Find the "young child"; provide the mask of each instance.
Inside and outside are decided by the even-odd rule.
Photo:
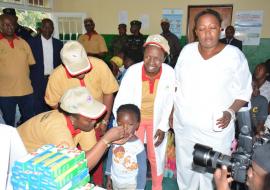
[[[131,104],[126,104],[119,107],[117,111],[117,122],[118,126],[124,126],[129,131],[131,135],[127,138],[125,143],[121,145],[112,145],[109,150],[106,169],[105,173],[107,176],[107,190],[142,190],[145,188],[146,180],[146,172],[147,168],[146,163],[146,154],[142,142],[135,136],[135,132],[138,128],[140,124],[140,112],[139,108],[135,105]]]

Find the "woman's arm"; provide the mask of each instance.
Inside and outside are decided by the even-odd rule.
[[[229,124],[232,119],[235,119],[235,113],[239,111],[241,107],[243,107],[247,102],[243,100],[236,99],[233,103],[228,109],[223,111],[223,117],[217,120],[217,125],[221,128],[226,128]]]
[[[110,144],[115,141],[126,137],[130,134],[125,134],[125,132],[124,127],[113,127],[99,140],[91,150],[87,151],[86,152],[86,157],[88,164],[89,171],[90,170],[92,170],[106,151]]]

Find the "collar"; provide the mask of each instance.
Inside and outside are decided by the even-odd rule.
[[[14,33],[14,37],[10,40],[6,38],[1,34],[3,33],[0,33],[0,40],[5,39],[8,41],[10,47],[13,48],[14,48],[14,42],[15,38],[17,40],[19,40],[19,37],[15,34]]]
[[[52,41],[52,36],[48,39],[47,39],[44,37],[43,36],[41,33],[41,37],[42,41],[44,41],[48,42]]]
[[[86,34],[88,37],[88,41],[91,40],[92,36],[98,34],[95,30],[94,31],[90,33],[86,33]]]
[[[155,81],[160,79],[162,71],[162,65],[159,72],[160,73],[156,73],[158,74],[152,78],[149,77],[146,73],[144,66],[144,65],[143,63],[142,70],[142,81],[148,81],[149,85],[149,93],[151,94],[155,93],[154,92]]]
[[[0,40],[5,39],[6,39],[3,35],[4,34],[0,33]],[[19,40],[19,38],[15,33],[14,36],[12,40],[16,39]],[[7,39],[7,40],[8,40],[9,39]]]
[[[152,78],[149,77],[146,72],[144,66],[144,65],[143,63],[142,70],[142,81],[154,81],[158,79],[160,79],[162,71],[162,65],[159,72],[160,73],[158,73]]]
[[[66,74],[67,78],[69,79],[73,78],[77,78],[76,77],[72,77],[67,70],[65,66],[64,67]],[[84,79],[78,79],[80,82],[80,86],[85,87],[86,87],[86,85],[84,81]],[[90,70],[89,73],[91,70],[90,68]]]
[[[227,44],[231,44],[232,40],[233,42],[234,37],[230,39],[226,38]]]
[[[72,136],[73,137],[74,137],[82,131],[79,129],[74,129],[74,125],[73,127],[70,117],[65,115],[65,116],[67,123],[67,127],[69,130]]]

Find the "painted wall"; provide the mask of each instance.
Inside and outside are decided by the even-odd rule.
[[[117,34],[118,16],[119,11],[127,11],[129,21],[140,18],[141,15],[145,14],[149,14],[149,23],[150,27],[146,30],[142,30],[142,34],[152,34],[161,32],[160,21],[162,13],[162,9],[169,8],[181,9],[183,12],[182,35],[186,36],[186,29],[187,11],[188,5],[210,5],[233,4],[233,19],[232,23],[234,23],[234,18],[236,11],[253,10],[264,10],[263,23],[260,45],[258,46],[244,46],[243,51],[247,58],[251,71],[253,71],[256,65],[270,58],[270,22],[268,18],[270,18],[270,0],[162,0],[90,0],[54,0],[53,11],[56,12],[82,12],[87,14],[87,16],[91,17],[95,20],[97,32],[103,34]],[[181,41],[186,40],[183,37]]]
[[[233,4],[233,21],[234,19],[234,15],[236,11],[245,10],[264,10],[264,18],[262,31],[261,38],[270,38],[270,21],[265,18],[270,18],[270,1],[268,0],[198,0],[128,0],[54,0],[53,9],[54,12],[83,12],[94,19],[96,23],[96,29],[99,33],[106,34],[117,34],[118,16],[119,11],[127,11],[129,21],[135,19],[139,19],[142,14],[146,14],[149,15],[149,21],[150,25],[149,29],[143,30],[142,29],[142,33],[147,34],[159,33],[161,30],[159,25],[163,8],[174,8],[183,10],[184,14],[183,17],[182,34],[185,35],[186,31],[187,9],[188,5],[207,5],[214,4],[212,5],[223,4]]]

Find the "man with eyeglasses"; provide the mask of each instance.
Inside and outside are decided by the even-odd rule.
[[[88,56],[92,56],[100,58],[103,58],[108,51],[104,38],[99,34],[95,31],[95,24],[92,18],[87,18],[84,20],[84,24],[86,31],[86,33],[80,36],[78,40],[83,46],[84,47],[86,51]]]
[[[173,96],[175,88],[174,81],[175,83],[175,77],[173,69],[168,65],[164,63],[166,55],[170,54],[170,50],[167,39],[158,34],[154,35],[150,35],[147,39],[143,46],[145,47],[144,56],[143,61],[133,65],[126,71],[125,76],[122,80],[120,87],[114,102],[113,110],[114,116],[119,107],[124,104],[135,104],[141,109],[141,118],[142,118],[140,126],[136,133],[140,140],[144,143],[146,142],[147,150],[147,156],[150,162],[152,178],[152,190],[162,190],[162,184],[164,165],[165,155],[167,140],[167,132],[169,128],[169,116],[172,109],[173,101]]]

